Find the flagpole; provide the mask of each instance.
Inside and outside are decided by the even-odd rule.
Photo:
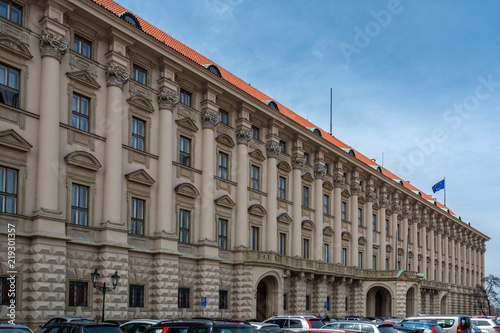
[[[446,207],[446,177],[444,177],[444,204]]]

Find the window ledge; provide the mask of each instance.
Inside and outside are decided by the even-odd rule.
[[[90,132],[83,131],[79,129],[73,127],[69,125],[63,123],[59,123],[60,127],[64,128],[71,131],[91,137],[98,140],[105,141],[106,141],[106,138]]]
[[[194,168],[185,166],[177,162],[173,161],[172,160],[172,164],[175,166],[188,170],[201,174],[202,174],[202,171]]]
[[[122,145],[122,148],[133,152],[139,154],[152,158],[157,159],[159,159],[159,156],[157,155],[152,154],[144,151],[138,150],[127,145]]]
[[[247,189],[251,192],[253,192],[267,197],[267,193],[263,192],[259,190],[254,189],[250,187],[247,187]]]
[[[237,183],[227,179],[221,178],[217,176],[214,175],[214,179],[227,183],[231,185],[236,186],[239,184]]]
[[[282,198],[277,197],[277,200],[284,203],[289,204],[293,204],[293,202],[285,199],[280,199]]]

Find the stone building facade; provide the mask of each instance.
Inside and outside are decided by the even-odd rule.
[[[424,193],[210,61],[110,0],[1,0],[6,9],[0,18],[0,68],[2,72],[0,114],[0,278],[2,283],[1,316],[7,318],[9,275],[15,275],[16,320],[34,327],[54,316],[70,315],[101,318],[103,295],[93,288],[90,275],[96,268],[107,283],[115,271],[121,276],[117,288],[106,296],[106,319],[190,317],[202,314],[201,297],[207,297],[205,316],[265,319],[273,314],[380,315],[406,316],[421,313],[477,313],[470,292],[484,276],[485,243],[490,238],[469,225],[448,209]],[[16,246],[12,254],[7,247],[14,234]]]

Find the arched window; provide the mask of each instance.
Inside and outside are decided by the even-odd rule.
[[[220,77],[221,77],[221,75],[220,71],[217,66],[216,66],[212,64],[205,64],[207,65],[202,65],[206,68],[211,72],[215,74]]]
[[[128,12],[126,12],[121,14],[118,16],[130,24],[142,30],[142,28],[139,22],[136,17],[132,14]]]

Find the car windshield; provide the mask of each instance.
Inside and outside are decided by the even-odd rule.
[[[83,330],[84,333],[122,333],[121,329],[117,326],[85,326]]]
[[[234,327],[224,327],[218,328],[214,327],[213,332],[216,333],[254,333],[254,331],[252,327],[247,327],[238,326]]]
[[[308,320],[310,323],[313,329],[314,328],[320,328],[324,326],[324,324],[322,320],[318,319],[308,319]]]
[[[495,325],[500,326],[500,321],[498,320],[492,320]]]
[[[0,327],[0,332],[3,333],[31,333],[29,329],[20,327]]]

